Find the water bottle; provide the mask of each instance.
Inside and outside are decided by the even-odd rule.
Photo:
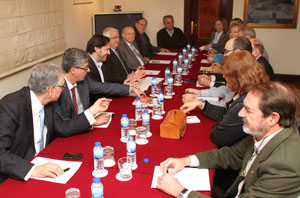
[[[168,82],[168,86],[172,87],[171,88],[170,92],[171,90],[171,94],[173,94],[173,88],[174,80],[172,75],[169,75]]]
[[[151,88],[151,94],[152,96],[156,96],[158,88],[157,85],[156,77],[154,76],[152,77]]]
[[[182,72],[182,68],[180,64],[177,69],[177,73],[175,77],[175,85],[177,85],[177,86],[182,84],[182,79],[181,81],[182,76],[181,78]]]
[[[195,54],[196,50],[194,46],[191,48],[191,51],[194,58]]]
[[[93,180],[93,182],[91,186],[91,190],[92,198],[103,198],[104,193],[103,192],[103,185],[100,180],[100,178],[96,177],[94,177]]]
[[[187,52],[189,52],[191,48],[191,46],[189,42],[187,45]]]
[[[187,51],[186,47],[185,49],[184,47],[182,51],[183,58],[185,58]]]
[[[142,119],[142,107],[141,98],[139,97],[136,98],[135,107],[135,117],[136,121],[141,121]]]
[[[158,104],[159,104],[161,108],[160,109],[162,114],[164,114],[165,113],[164,108],[164,96],[162,91],[159,91],[159,93],[157,97]]]
[[[166,67],[165,72],[165,82],[167,82],[168,77],[170,73],[170,71],[169,67]]]
[[[121,120],[121,142],[125,142],[126,143],[128,139],[128,133],[129,125],[129,121],[127,115],[128,114],[123,114]]]
[[[136,159],[136,144],[134,140],[133,136],[130,136],[128,139],[126,147],[127,149],[127,162],[131,165],[132,169],[133,170],[137,168]]]
[[[152,136],[149,134],[151,134],[150,129],[150,116],[147,109],[145,109],[142,115],[142,126],[146,128],[147,133],[147,137],[148,137]]]
[[[104,166],[103,153],[104,155],[103,149],[100,142],[95,142],[95,146],[93,150],[94,156],[94,172],[95,170],[96,174],[100,174],[104,172]]]
[[[189,66],[189,62],[188,58],[185,58],[184,60],[183,71],[182,75],[187,75],[188,73]]]
[[[177,66],[178,62],[177,62],[176,58],[174,58],[173,63],[173,72],[171,73],[176,74],[177,70]]]
[[[178,64],[181,65],[182,64],[182,60],[183,58],[182,53],[179,53],[178,58]]]

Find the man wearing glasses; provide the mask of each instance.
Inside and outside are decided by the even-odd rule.
[[[39,64],[33,68],[28,83],[29,86],[24,87],[18,91],[4,96],[0,101],[0,184],[9,177],[27,181],[31,176],[38,177],[50,177],[54,178],[63,174],[63,170],[57,165],[53,163],[48,163],[38,166],[30,163],[30,160],[58,136],[62,137],[66,137],[81,133],[88,130],[92,124],[101,124],[101,118],[89,118],[87,114],[91,111],[97,113],[104,111],[109,107],[110,99],[100,99],[85,112],[68,121],[63,121],[55,110],[56,109],[55,102],[59,97],[65,87],[65,82],[63,72],[57,66],[50,64]]]
[[[132,87],[115,83],[102,83],[92,80],[87,74],[90,70],[88,63],[90,58],[88,54],[84,51],[80,49],[74,48],[70,48],[65,51],[63,55],[62,66],[64,73],[65,80],[67,88],[64,90],[59,99],[58,102],[60,113],[63,119],[70,119],[76,116],[85,110],[89,108],[90,104],[90,94],[96,94],[100,97],[109,96],[121,96],[128,95],[132,93],[139,96],[143,94],[141,90],[134,87]],[[95,117],[96,112],[92,112]],[[107,114],[102,114],[105,115],[107,116]]]

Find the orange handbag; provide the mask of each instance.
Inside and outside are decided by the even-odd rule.
[[[164,138],[179,139],[185,134],[186,128],[186,115],[183,111],[176,109],[172,110],[170,110],[164,120],[160,125],[160,136]]]

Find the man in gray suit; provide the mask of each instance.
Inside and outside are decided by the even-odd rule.
[[[262,84],[258,84],[251,89],[244,100],[244,106],[238,115],[243,118],[244,126],[243,125],[244,132],[252,135],[242,140],[239,144],[229,147],[225,147],[195,154],[184,158],[170,158],[160,164],[163,176],[158,178],[157,187],[168,194],[179,197],[208,197],[206,196],[186,189],[171,175],[181,170],[186,166],[190,166],[202,168],[229,168],[237,170],[241,168],[240,173],[233,184],[228,190],[225,197],[299,197],[300,193],[300,158],[297,152],[300,148],[300,139],[299,132],[294,125],[296,108],[295,99],[291,91],[286,87],[278,82],[270,82]],[[168,173],[167,168],[174,168]]]
[[[141,90],[134,87],[119,84],[115,83],[102,83],[92,80],[87,74],[90,70],[88,64],[89,59],[89,55],[84,51],[80,49],[74,48],[68,48],[64,53],[62,63],[62,67],[64,72],[66,89],[62,93],[58,101],[60,113],[63,119],[69,119],[74,117],[82,112],[87,109],[90,105],[90,94],[99,94],[99,97],[110,96],[123,96],[128,95],[132,93],[139,96],[139,95],[143,94]]]
[[[143,66],[146,62],[138,49],[138,47],[135,41],[134,42],[135,37],[135,33],[134,29],[130,26],[127,26],[123,28],[122,33],[122,38],[123,38],[120,42],[118,49],[123,59],[128,66],[129,68],[134,70],[139,66]]]

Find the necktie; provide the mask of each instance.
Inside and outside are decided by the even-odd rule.
[[[75,114],[78,115],[78,110],[77,101],[75,88],[77,88],[75,86],[71,89],[72,95],[72,100],[74,107]]]
[[[45,117],[44,106],[40,111],[40,148],[39,153],[44,147],[44,132],[43,134],[44,124]]]
[[[135,55],[139,60],[139,61],[143,67],[144,64],[143,59],[143,58],[139,52],[134,46],[131,42],[130,47],[131,49]]]

